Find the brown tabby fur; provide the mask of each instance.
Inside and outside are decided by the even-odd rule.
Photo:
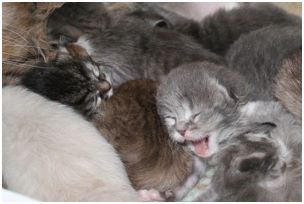
[[[294,115],[298,122],[301,122],[302,116],[302,78],[302,52],[303,51],[299,50],[283,60],[281,64],[280,70],[276,78],[276,83],[274,87],[275,95],[280,102],[284,105],[284,107]]]
[[[9,85],[14,85],[19,83],[20,77],[23,73],[35,65],[38,60],[43,59],[45,62],[55,57],[55,52],[46,40],[46,34],[45,30],[47,17],[51,14],[54,9],[60,7],[63,3],[10,3],[6,2],[2,4],[3,40],[3,51],[2,55],[3,59],[2,64],[3,68],[2,73],[2,86]]]
[[[174,143],[170,140],[165,128],[161,122],[156,109],[155,99],[157,83],[151,80],[135,80],[125,83],[113,91],[114,95],[101,106],[101,114],[96,114],[93,118],[93,122],[106,138],[115,148],[118,152],[127,169],[128,175],[135,189],[147,189],[154,188],[161,192],[173,189],[182,183],[192,170],[192,163],[191,154],[183,146]]]

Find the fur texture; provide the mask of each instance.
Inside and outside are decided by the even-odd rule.
[[[281,64],[283,59],[287,57],[291,53],[302,48],[302,41],[301,26],[269,26],[242,36],[233,44],[228,52],[226,57],[230,68],[235,71],[241,74],[253,89],[252,95],[254,100],[274,100],[274,92],[273,87],[275,78],[282,67]]]
[[[302,48],[290,54],[285,58],[284,58],[282,62],[275,80],[274,91],[276,97],[284,106],[287,110],[291,112],[300,124],[302,117]]]
[[[301,183],[302,177],[302,145],[301,126],[296,122],[291,114],[287,113],[279,103],[275,102],[252,102],[243,107],[240,124],[228,139],[221,144],[221,151],[219,152],[216,170],[210,189],[198,198],[197,201],[254,201],[267,202],[274,201],[278,202],[287,201],[302,201],[302,187]]]
[[[3,59],[2,64],[3,67],[2,72],[2,86],[20,84],[20,77],[28,70],[36,66],[37,59],[45,62],[56,57],[56,52],[47,41],[45,29],[46,29],[46,21],[48,17],[53,11],[54,9],[62,6],[62,3],[23,3],[21,2],[15,3],[6,2],[2,4],[3,20],[2,18],[3,26],[3,46],[2,55]]]
[[[131,186],[123,165],[114,149],[99,133],[94,127],[71,109],[63,105],[53,102],[48,101],[40,96],[30,92],[20,87],[5,87],[3,91],[3,175],[8,189],[34,198],[43,201],[138,201],[138,195]]]

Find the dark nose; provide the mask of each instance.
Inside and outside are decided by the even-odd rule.
[[[180,133],[184,138],[186,130],[186,129],[182,129],[177,131]]]

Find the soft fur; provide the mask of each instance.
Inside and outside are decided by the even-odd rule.
[[[298,121],[301,122],[302,116],[302,49],[300,49],[290,54],[285,58],[283,60],[279,69],[278,75],[276,76],[274,88],[274,92],[276,97],[284,106],[287,110],[291,112]]]
[[[239,125],[237,125],[224,142],[220,145],[221,149],[218,155],[216,171],[209,189],[200,196],[196,201],[228,201],[232,202],[239,201],[279,202],[296,201],[301,201],[302,197],[302,187],[301,183],[302,173],[302,144],[301,127],[287,111],[278,102],[251,102],[242,108]]]
[[[7,87],[3,89],[3,158],[3,176],[8,189],[34,198],[43,201],[138,201],[138,195],[131,186],[123,165],[114,149],[100,134],[94,127],[71,109],[63,105],[49,101],[38,95],[30,92],[20,87]]]
[[[250,86],[254,88],[252,95],[254,100],[274,100],[274,92],[273,87],[275,78],[282,67],[281,64],[282,60],[286,58],[289,54],[302,48],[302,37],[301,26],[280,26],[276,25],[263,28],[242,36],[232,45],[226,56],[230,68],[239,73],[246,79]],[[292,78],[288,79],[292,81]]]
[[[47,62],[49,60],[55,58],[56,52],[47,41],[46,32],[46,22],[48,17],[55,8],[61,7],[63,3],[42,3],[6,2],[2,4],[2,22],[3,26],[2,28],[3,40],[2,55],[3,59],[2,64],[3,68],[2,73],[2,86],[20,84],[20,77],[28,70],[34,67],[38,59],[39,60]]]

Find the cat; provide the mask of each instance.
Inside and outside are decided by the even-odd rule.
[[[21,87],[7,86],[3,88],[3,117],[2,124],[3,129],[2,152],[3,152],[2,175],[8,189],[23,194],[41,201],[135,201],[140,201],[139,195],[132,187],[126,173],[124,166],[115,150],[100,134],[92,124],[84,120],[82,116],[76,113],[70,108],[64,105],[47,100],[41,96]]]
[[[201,62],[193,63],[185,64],[171,71],[161,82],[157,92],[157,109],[160,116],[166,125],[171,139],[181,144],[185,143],[197,155],[204,158],[210,158],[218,149],[218,135],[220,135],[222,129],[229,127],[238,116],[237,111],[239,107],[247,102],[250,98],[250,89],[243,77],[224,66],[220,66],[212,63]]]
[[[301,127],[291,115],[277,102],[264,102],[259,101],[249,103],[241,109],[240,123],[230,135],[220,145],[220,150],[217,156],[216,169],[209,189],[196,198],[195,201],[224,201],[228,202],[245,201],[250,202],[254,201],[259,202],[285,202],[289,201],[298,202],[302,200],[301,190],[302,166],[302,147]]]
[[[47,19],[54,9],[62,6],[62,3],[45,3],[5,2],[2,4],[3,18],[3,25],[2,29],[3,35],[3,46],[2,55],[3,59],[2,64],[2,86],[20,84],[20,77],[28,70],[35,66],[38,58],[46,62],[49,60],[54,59],[56,55],[56,51],[47,41],[45,29]]]
[[[224,63],[223,58],[205,49],[190,37],[168,28],[162,18],[150,12],[138,11],[134,10],[125,12],[104,13],[101,17],[98,6],[102,7],[101,3],[97,4],[89,3],[67,3],[60,8],[54,11],[48,20],[48,35],[51,40],[60,43],[61,38],[67,39],[68,43],[77,42],[81,44],[87,51],[94,61],[104,66],[109,68],[113,85],[115,87],[128,80],[145,78],[157,80],[179,64],[196,61],[209,61],[220,64]],[[86,23],[91,17],[95,19],[90,24]],[[88,17],[88,11],[91,11]]]
[[[296,25],[301,26],[301,18],[295,15],[290,14],[273,4],[269,3],[249,3],[238,6],[230,10],[220,9],[214,13],[207,16],[199,22],[191,19],[186,18],[163,8],[156,3],[139,3],[143,10],[152,11],[160,15],[170,23],[173,29],[179,32],[192,37],[200,43],[205,48],[219,55],[225,56],[231,45],[234,42],[242,35],[246,34],[258,29],[272,25]]]
[[[275,100],[274,95],[274,89],[275,79],[282,66],[280,65],[285,58],[287,58],[290,53],[302,48],[302,39],[301,26],[284,26],[274,25],[257,30],[242,36],[232,45],[226,56],[227,62],[230,69],[239,73],[243,76],[250,86],[254,88],[252,93],[255,100]]]
[[[160,199],[180,200],[196,182],[204,167],[198,159],[194,158],[189,150],[180,145],[176,145],[174,141],[168,140],[169,136],[160,119],[157,113],[155,99],[157,83],[150,80],[129,81],[113,89],[113,95],[106,100],[101,99],[97,100],[75,100],[79,98],[91,98],[91,95],[86,96],[87,83],[91,84],[99,83],[99,81],[94,81],[90,78],[87,79],[80,74],[77,66],[71,66],[65,62],[64,66],[56,66],[43,69],[32,70],[25,75],[23,80],[23,85],[31,90],[44,96],[51,100],[58,101],[64,104],[72,106],[81,113],[98,128],[101,134],[116,150],[119,154],[127,170],[128,175],[133,187],[137,190],[148,190],[153,189],[158,192],[145,192],[146,196],[151,197],[154,201],[152,193],[162,192],[158,197],[158,201],[163,201]],[[80,68],[88,69],[84,73],[93,71],[84,66]],[[82,83],[85,79],[86,83]]]

